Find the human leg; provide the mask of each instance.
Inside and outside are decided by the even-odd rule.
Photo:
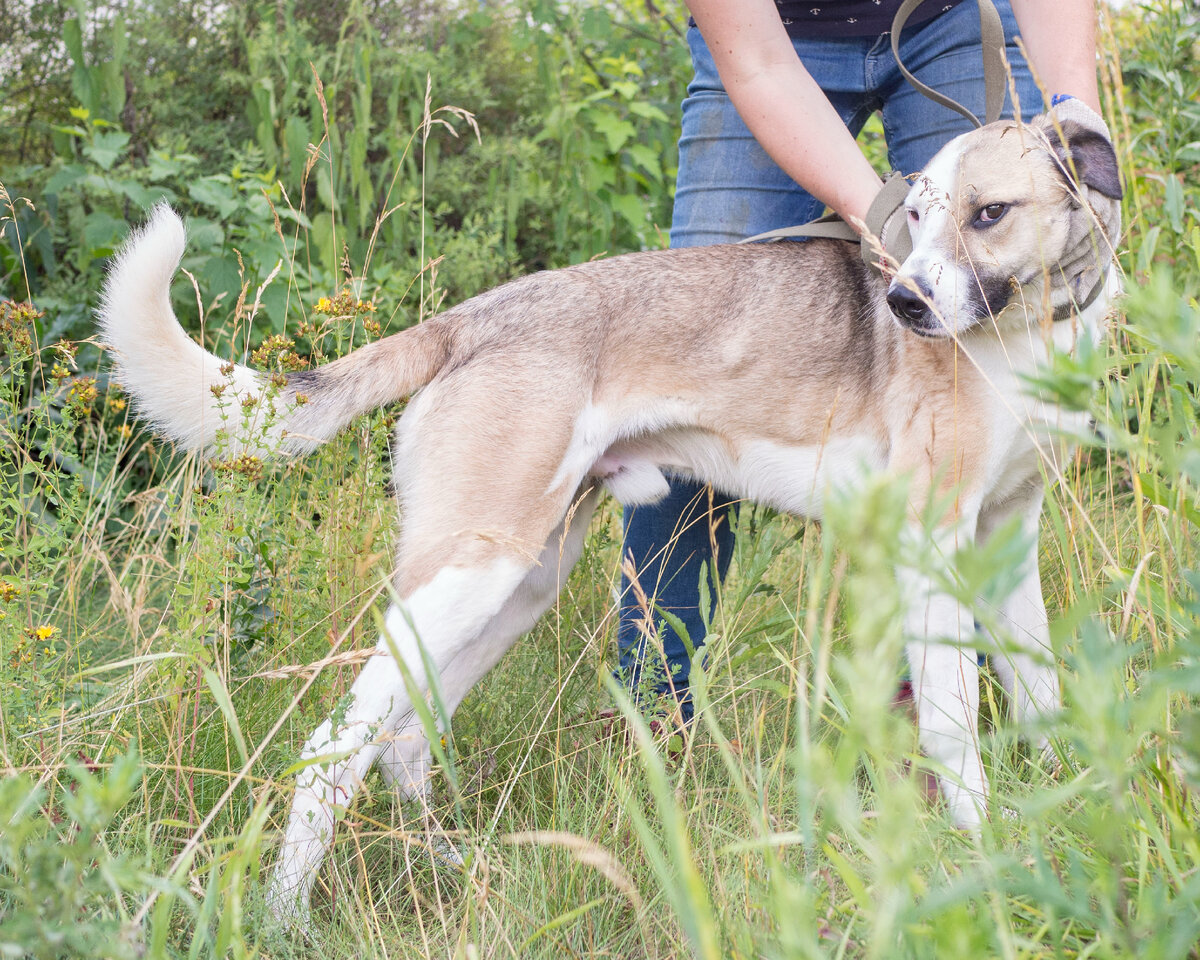
[[[669,696],[677,700],[685,723],[691,720],[692,705],[687,686],[693,651],[704,643],[707,628],[700,606],[700,577],[707,577],[710,597],[715,595],[732,557],[735,506],[710,488],[687,480],[674,479],[667,497],[655,505],[625,508],[623,556],[631,562],[636,584],[631,582],[628,565],[623,571],[618,645],[620,664],[619,678],[637,695],[654,699]],[[661,608],[683,624],[686,640],[657,613]]]
[[[686,719],[692,712],[686,686],[691,664],[688,646],[699,648],[705,640],[705,624],[699,606],[700,577],[706,575],[712,596],[729,563],[733,548],[732,515],[724,497],[688,481],[673,480],[671,493],[656,505],[625,509],[623,557],[631,560],[645,603],[640,602],[628,577],[623,578],[618,643],[622,679],[641,693],[675,696]],[[684,102],[678,179],[671,234],[672,248],[734,242],[773,228],[806,222],[820,215],[824,206],[801,188],[769,158],[745,126],[726,93],[700,32],[694,27],[687,32],[695,73]],[[862,70],[845,70],[867,48],[861,40],[820,43],[797,41],[797,51],[853,132],[859,129],[875,106],[860,93]],[[668,611],[683,622],[689,643],[645,613],[646,602]],[[654,663],[655,682],[642,682]]]

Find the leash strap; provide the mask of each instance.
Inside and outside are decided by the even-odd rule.
[[[858,243],[861,237],[851,226],[835,214],[829,214],[804,224],[767,231],[739,241],[741,243],[752,243],[762,241],[776,241],[786,239],[829,238]]]
[[[902,211],[909,184],[899,172],[893,170],[869,208],[865,220],[868,236],[862,236],[836,214],[830,214],[808,223],[764,232],[740,241],[746,243],[792,239],[827,238],[859,243],[862,260],[877,274],[880,270],[879,258],[892,257],[903,263],[913,248]],[[967,108],[918,80],[903,63],[899,51],[900,35],[910,16],[925,0],[904,0],[894,17],[891,28],[891,46],[896,65],[909,83],[925,97],[963,116],[977,128],[998,120],[1003,106],[1008,73],[1003,25],[993,0],[978,0],[984,80],[985,118],[982,122]],[[1052,319],[1057,322],[1081,312],[1097,300],[1105,287],[1107,275],[1104,271],[1082,302],[1069,301],[1055,310]],[[1011,302],[1025,302],[1035,291],[1023,289]]]
[[[1104,271],[1100,275],[1096,283],[1082,301],[1077,303],[1073,300],[1069,300],[1054,310],[1052,317],[1054,322],[1070,319],[1076,315],[1080,314],[1097,301],[1108,283],[1108,272]]]
[[[900,215],[910,185],[898,171],[892,171],[868,209],[865,220],[869,236],[880,238],[883,250],[899,262],[903,261],[912,250],[911,238],[907,230],[905,217]],[[859,244],[863,261],[875,272],[880,272],[877,258],[880,254],[875,244],[869,243],[836,214],[829,214],[809,223],[764,232],[740,241],[744,243],[790,239],[831,238]]]
[[[869,236],[878,237],[884,251],[902,263],[912,249],[904,218],[898,215],[909,186],[900,173],[892,172],[869,208],[865,221]],[[1002,22],[992,0],[978,0],[984,68],[986,123],[998,119],[1003,103],[1007,73],[1004,51],[1005,43]],[[744,243],[820,237],[860,243],[863,261],[877,272],[879,251],[834,213],[808,223],[764,232],[740,241]],[[977,127],[982,125],[979,119],[965,107],[920,82],[902,63],[899,52],[899,36],[910,16],[926,0],[905,0],[894,17],[891,29],[891,45],[897,65],[910,84],[926,97],[962,115]]]
[[[907,227],[907,218],[904,208],[904,201],[911,186],[900,172],[894,170],[888,177],[867,211],[865,222],[870,236],[877,238],[882,249],[876,250],[875,245],[864,240],[859,247],[863,262],[874,271],[880,272],[880,258],[891,256],[897,261],[896,266],[903,262],[912,251],[912,239]]]
[[[1082,300],[1076,301],[1073,297],[1054,309],[1051,314],[1051,321],[1055,323],[1070,319],[1083,312],[1100,298],[1108,282],[1108,270],[1101,270],[1096,282]],[[1011,298],[1008,305],[1019,304],[1026,308],[1039,302],[1043,292],[1031,284],[1021,286],[1020,291]]]
[[[985,119],[982,123],[971,111],[951,98],[939,93],[917,79],[902,62],[899,51],[900,34],[911,15],[926,0],[904,0],[894,18],[891,29],[891,47],[896,64],[903,75],[914,88],[927,98],[960,114],[977,127],[998,120],[1003,104],[1007,73],[1003,24],[992,0],[978,0],[984,73],[985,103]]]

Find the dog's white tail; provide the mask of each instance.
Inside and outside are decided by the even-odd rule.
[[[242,365],[226,363],[190,339],[179,324],[170,305],[169,286],[185,249],[183,221],[164,203],[155,207],[145,226],[133,232],[115,260],[105,284],[99,316],[103,336],[113,353],[119,381],[134,400],[137,409],[157,430],[191,449],[213,448],[220,434],[227,438],[227,453],[303,453],[329,439],[359,414],[404,397],[433,378],[450,353],[447,324],[426,323],[387,338],[322,367],[288,375],[286,386],[272,387],[264,375]]]

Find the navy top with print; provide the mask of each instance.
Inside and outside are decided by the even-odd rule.
[[[896,12],[903,0],[774,0],[789,34],[793,37],[859,37],[877,35],[889,32]],[[927,21],[956,6],[962,0],[926,0],[909,17],[907,24],[915,24]]]

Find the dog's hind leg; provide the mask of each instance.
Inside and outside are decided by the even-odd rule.
[[[337,810],[348,806],[391,732],[413,709],[396,656],[400,658],[422,694],[428,683],[421,653],[422,645],[438,671],[444,674],[503,608],[525,579],[532,564],[496,549],[488,562],[464,568],[448,564],[388,611],[377,655],[367,661],[351,689],[348,701],[317,729],[303,748],[295,795],[280,856],[268,895],[273,911],[284,917],[303,917],[318,870],[332,836]]]
[[[475,639],[464,647],[456,662],[443,672],[442,683],[446,712],[452,714],[470,690],[494,665],[517,638],[529,631],[556,599],[581,554],[589,521],[599,497],[599,487],[593,486],[578,492],[567,515],[545,542],[536,565],[529,571],[498,613],[483,628]],[[421,725],[412,714],[401,718],[397,729],[387,740],[379,760],[379,768],[385,780],[406,800],[424,795],[428,789],[431,759],[429,742]]]

